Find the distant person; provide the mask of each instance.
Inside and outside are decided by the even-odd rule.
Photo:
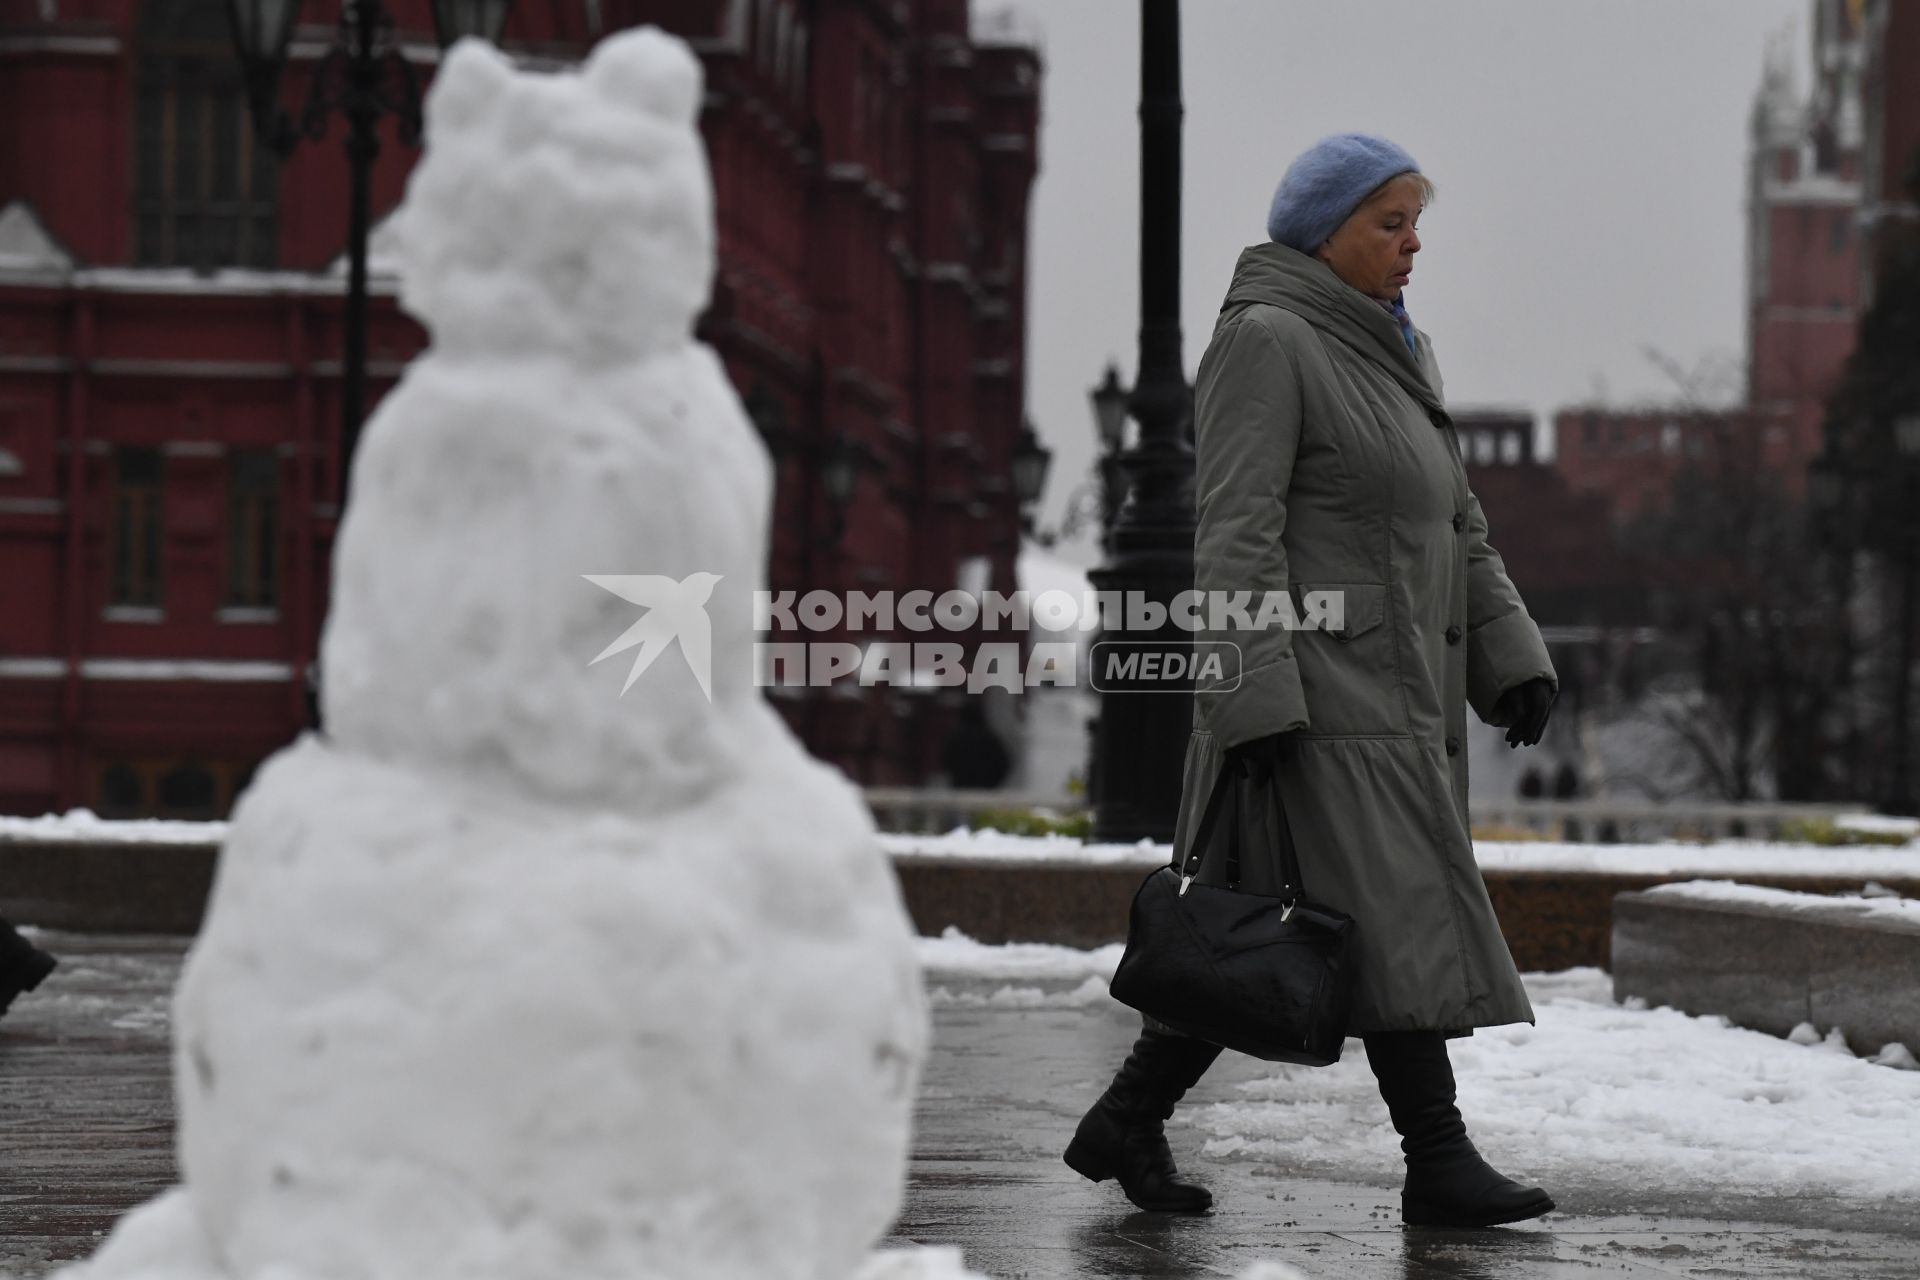
[[[1199,683],[1174,849],[1182,857],[1227,763],[1270,771],[1289,815],[1306,888],[1315,900],[1352,915],[1356,990],[1349,1032],[1360,1037],[1406,1155],[1403,1220],[1416,1225],[1484,1226],[1538,1216],[1555,1207],[1544,1191],[1505,1178],[1478,1155],[1457,1108],[1446,1038],[1535,1018],[1475,863],[1468,826],[1466,711],[1507,730],[1510,747],[1539,742],[1557,693],[1557,677],[1542,639],[1494,549],[1467,475],[1430,343],[1410,318],[1403,295],[1422,244],[1415,226],[1435,189],[1405,150],[1381,138],[1350,133],[1322,140],[1289,167],[1271,203],[1268,242],[1244,250],[1196,377],[1196,589],[1208,593],[1337,591],[1345,607],[1342,630],[1214,632],[1212,638],[1239,642],[1244,660],[1217,689]],[[1220,1050],[1149,1021],[1108,1090],[1080,1124],[1066,1159],[1087,1177],[1116,1177],[1135,1205],[1157,1211],[1204,1211],[1211,1195],[1179,1179],[1161,1125]],[[1242,864],[1242,890],[1272,895],[1280,886],[1272,858]],[[1223,867],[1212,866],[1199,879],[1223,883]]]
[[[959,789],[995,789],[1002,785],[1011,772],[1013,761],[1006,747],[988,722],[981,701],[974,697],[963,704],[956,725],[944,744],[942,763],[952,787]]]
[[[0,1014],[4,1014],[19,995],[35,989],[57,966],[56,957],[36,947],[24,937],[7,921],[0,919]]]

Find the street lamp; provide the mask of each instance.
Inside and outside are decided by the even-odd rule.
[[[1097,436],[1105,452],[1114,453],[1121,448],[1127,416],[1129,392],[1120,382],[1117,367],[1110,361],[1105,370],[1103,381],[1090,392]]]
[[[861,472],[868,464],[869,458],[865,449],[848,435],[836,435],[819,453],[819,475],[821,486],[829,501],[832,517],[828,531],[816,539],[818,545],[825,547],[837,545],[843,538],[846,527],[846,514]]]
[[[1053,454],[1040,441],[1030,421],[1024,423],[1020,437],[1012,453],[1011,464],[1013,487],[1021,513],[1023,530],[1031,537],[1035,532],[1031,509],[1043,494]]]
[[[283,160],[304,139],[323,139],[330,115],[338,110],[348,121],[346,147],[350,177],[349,218],[349,277],[344,328],[340,478],[343,508],[365,403],[367,268],[371,169],[379,150],[377,127],[382,116],[395,115],[401,140],[412,146],[418,141],[422,124],[420,87],[380,0],[343,0],[334,41],[315,70],[307,99],[296,121],[278,104],[280,83],[301,0],[230,0],[229,13],[233,40],[241,65],[257,136]],[[442,49],[469,35],[497,43],[511,0],[434,0],[432,7],[437,37]]]
[[[1128,412],[1129,392],[1120,382],[1117,368],[1109,361],[1101,384],[1090,391],[1097,437],[1101,446],[1101,453],[1097,463],[1100,480],[1099,498],[1102,548],[1106,549],[1127,490],[1126,470],[1120,461]]]

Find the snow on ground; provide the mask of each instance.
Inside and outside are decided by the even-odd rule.
[[[1920,1114],[1920,1071],[1891,1069],[1914,1061],[1900,1045],[1864,1061],[1808,1028],[1809,1045],[1733,1027],[1724,1019],[1616,1003],[1605,971],[1583,968],[1524,976],[1538,1022],[1486,1029],[1451,1044],[1462,1110],[1478,1145],[1500,1167],[1559,1188],[1641,1193],[1713,1187],[1729,1193],[1834,1195],[1865,1199],[1920,1196],[1920,1151],[1914,1117]],[[1204,1134],[1206,1154],[1268,1161],[1317,1176],[1366,1180],[1398,1159],[1398,1147],[1358,1040],[1349,1040],[1341,1063],[1320,1070],[1276,1064],[1232,1101],[1179,1110],[1174,1120]],[[960,988],[1018,976],[1029,984],[1052,980],[1043,1003],[1059,1008],[1087,1002],[1083,987],[1110,976],[1121,948],[1075,953],[1066,948],[994,947],[951,934],[918,944],[930,985]],[[1032,996],[995,994],[1001,1007],[1019,1008]]]
[[[1811,1047],[1729,1025],[1724,1019],[1616,1005],[1606,993],[1604,975],[1591,971],[1527,979],[1539,1024],[1486,1028],[1452,1046],[1462,1111],[1479,1147],[1500,1168],[1559,1187],[1641,1192],[1709,1186],[1723,1192],[1775,1195],[1827,1194],[1866,1199],[1920,1195],[1920,1145],[1914,1142],[1914,1116],[1920,1112],[1920,1074],[1865,1062],[1824,1041]],[[1239,1154],[1329,1171],[1394,1157],[1397,1146],[1360,1047],[1352,1042],[1341,1063],[1321,1071],[1277,1066],[1267,1079],[1242,1087],[1243,1099],[1201,1109],[1189,1117],[1213,1155]]]

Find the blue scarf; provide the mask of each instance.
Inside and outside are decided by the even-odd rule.
[[[1376,298],[1372,299],[1386,311],[1398,327],[1411,355],[1417,356],[1417,343],[1415,329],[1409,314],[1400,298],[1396,297],[1393,301],[1387,301]]]

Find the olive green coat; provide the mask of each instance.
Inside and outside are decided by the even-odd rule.
[[[1271,242],[1244,250],[1196,379],[1196,589],[1221,592],[1289,592],[1306,618],[1309,591],[1343,592],[1345,628],[1221,630],[1197,638],[1238,643],[1243,660],[1220,681],[1199,681],[1174,848],[1187,851],[1229,746],[1266,735],[1298,730],[1278,778],[1309,896],[1350,913],[1356,920],[1357,996],[1350,1032],[1425,1028],[1454,1031],[1534,1019],[1473,857],[1467,815],[1466,708],[1490,723],[1501,692],[1534,676],[1557,680],[1542,639],[1487,537],[1487,523],[1468,485],[1456,432],[1443,406],[1439,373],[1424,333],[1415,359],[1387,312],[1310,256]],[[1272,892],[1272,867],[1247,865],[1241,887]]]

